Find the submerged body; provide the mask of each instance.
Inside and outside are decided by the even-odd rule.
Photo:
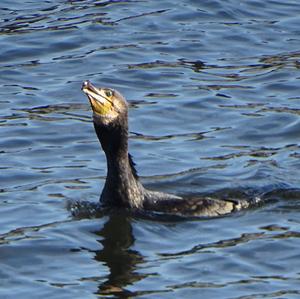
[[[128,150],[128,106],[126,100],[118,91],[106,88],[96,88],[88,81],[84,81],[82,88],[83,92],[87,95],[93,110],[93,121],[96,133],[106,157],[107,163],[107,175],[105,185],[102,192],[100,200],[103,205],[121,207],[187,216],[202,216],[206,217],[223,215],[248,207],[249,203],[245,200],[224,200],[205,197],[206,198],[184,198],[171,194],[146,189],[141,183],[139,179],[133,162]]]

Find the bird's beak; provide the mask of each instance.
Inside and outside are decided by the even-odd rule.
[[[87,96],[90,102],[92,108],[94,112],[98,114],[103,116],[109,114],[112,108],[112,98],[111,100],[112,94],[111,96],[107,95],[107,90],[102,88],[97,88],[94,86],[88,81],[84,81],[81,89]]]

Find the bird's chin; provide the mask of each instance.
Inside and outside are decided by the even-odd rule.
[[[100,114],[97,112],[93,110],[93,120],[95,124],[106,126],[110,125],[115,119],[115,118],[108,114],[104,115],[105,114]]]

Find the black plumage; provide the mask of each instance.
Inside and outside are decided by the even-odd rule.
[[[227,214],[249,206],[249,202],[245,200],[224,200],[207,197],[201,198],[184,198],[171,194],[155,191],[148,190],[141,184],[132,158],[128,152],[128,106],[126,100],[118,91],[106,88],[96,88],[88,80],[83,83],[82,89],[89,99],[93,112],[93,120],[96,133],[106,157],[107,163],[107,175],[105,184],[100,199],[101,203],[106,206],[115,206],[133,209],[146,210],[163,213],[187,216],[217,216]]]

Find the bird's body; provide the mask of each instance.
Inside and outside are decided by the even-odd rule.
[[[249,203],[245,200],[228,200],[216,199],[208,197],[200,198],[183,198],[172,194],[149,190],[144,187],[140,181],[136,171],[135,166],[128,151],[128,106],[126,100],[118,91],[106,88],[96,88],[88,81],[84,81],[82,88],[83,92],[88,96],[93,112],[93,120],[96,133],[106,157],[107,163],[107,176],[100,200],[104,206],[112,206],[151,211],[186,216],[202,216],[206,217],[223,215],[248,207]]]

